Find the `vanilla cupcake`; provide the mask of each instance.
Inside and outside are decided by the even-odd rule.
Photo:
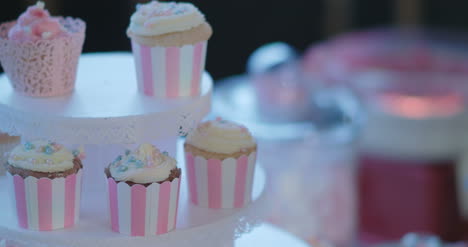
[[[200,84],[205,65],[207,42],[212,34],[212,28],[206,21],[204,15],[193,5],[189,3],[181,3],[152,1],[145,4],[137,5],[137,10],[131,17],[131,21],[126,33],[132,41],[132,48],[135,60],[138,85],[139,90],[146,95],[161,98],[173,98],[197,96],[200,94]]]
[[[218,119],[200,124],[195,131],[188,135],[187,139],[184,145],[191,201],[196,205],[217,209],[222,208],[240,208],[245,206],[251,202],[254,173],[256,161],[257,147],[256,141],[247,128],[236,123],[218,118]]]
[[[127,150],[124,155],[119,155],[108,167],[105,171],[108,181],[110,214],[111,218],[111,226],[113,231],[132,236],[143,236],[158,235],[166,233],[175,229],[176,225],[177,211],[179,194],[181,171],[177,166],[176,160],[170,157],[167,152],[162,152],[151,144],[143,144],[133,151]]]
[[[20,145],[13,149],[8,159],[6,166],[14,192],[13,199],[15,203],[18,221],[20,227],[33,230],[46,231],[70,227],[76,224],[79,218],[81,186],[82,170],[83,166],[81,160],[84,156],[83,152],[78,150],[70,151],[63,146],[54,142],[38,140]]]

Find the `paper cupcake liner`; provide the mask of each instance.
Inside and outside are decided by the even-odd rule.
[[[152,47],[140,44],[132,40],[132,47],[136,68],[138,87],[139,91],[148,96],[160,98],[172,98],[196,96],[200,95],[201,80],[205,65],[207,45],[207,40],[194,45],[188,45],[180,47],[164,47],[158,46]]]
[[[251,203],[254,174],[256,161],[256,152],[252,152],[249,156],[242,156],[236,159],[230,158],[222,160],[214,159],[207,160],[200,156],[195,156],[189,152],[185,152],[190,195],[191,202],[196,205],[215,209],[226,208],[241,208]]]
[[[133,236],[144,236],[159,235],[167,233],[175,229],[176,225],[177,213],[180,189],[180,179],[176,178],[172,182],[154,183],[147,187],[138,184],[131,186],[124,182],[117,182],[112,178],[108,178],[108,189],[111,225],[113,231],[123,234]]]
[[[82,169],[76,174],[69,175],[65,178],[57,178],[53,179],[45,178],[38,179],[34,177],[21,178],[21,176],[8,174],[12,189],[11,191],[14,205],[19,225],[22,228],[33,230],[48,231],[71,227],[75,225],[79,219],[81,195]]]
[[[8,39],[8,31],[16,22],[11,22],[0,24],[0,62],[15,91],[28,96],[39,97],[47,97],[64,95],[70,92],[74,89],[78,61],[81,54],[85,36],[85,23],[79,19],[65,18],[60,18],[60,21],[72,34],[68,36],[55,38],[50,40],[42,40],[31,42],[19,42]]]

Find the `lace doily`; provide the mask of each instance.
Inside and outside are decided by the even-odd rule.
[[[76,89],[72,94],[66,96],[53,98],[34,98],[18,95],[10,86],[5,76],[0,76],[0,132],[4,132],[14,136],[21,136],[27,139],[45,138],[71,144],[129,144],[155,141],[159,138],[187,135],[196,125],[199,121],[209,113],[211,109],[212,80],[206,72],[203,77],[202,88],[202,94],[197,98],[178,100],[157,100],[138,93],[132,57],[130,53],[108,53],[104,54],[88,54],[81,57]],[[99,73],[96,73],[96,67],[99,67]]]
[[[68,93],[73,90],[75,84],[77,65],[84,41],[86,25],[81,19],[63,18],[58,20],[69,31],[70,35],[49,40],[41,40],[33,42],[21,42],[13,41],[8,39],[8,31],[16,22],[10,22],[0,25],[0,62],[16,91],[25,95],[37,97],[46,97],[63,95]]]

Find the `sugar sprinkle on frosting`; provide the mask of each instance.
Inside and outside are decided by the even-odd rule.
[[[9,155],[8,164],[16,167],[28,170],[40,172],[50,172],[48,173],[65,171],[74,167],[74,159],[84,159],[84,152],[82,148],[72,151],[70,151],[60,144],[52,141],[38,140],[33,141],[28,141],[14,148]]]
[[[117,156],[115,160],[110,164],[109,169],[112,177],[117,181],[126,181],[144,184],[165,181],[170,175],[172,170],[177,168],[177,161],[171,158],[167,152],[162,152],[157,148],[150,144],[142,144],[135,151],[126,150],[123,155]]]
[[[32,41],[52,39],[57,37],[66,35],[68,33],[64,26],[60,24],[57,18],[51,16],[47,10],[45,10],[45,6],[44,2],[38,1],[35,5],[28,7],[26,11],[20,15],[15,25],[9,30],[8,37],[10,40],[14,40],[22,42],[28,41]]]
[[[205,22],[204,16],[195,6],[190,3],[162,2],[156,1],[152,1],[145,4],[138,4],[136,12],[131,17],[131,21],[128,30],[131,33],[143,36],[154,36],[168,33],[179,32],[189,30],[202,24]]]

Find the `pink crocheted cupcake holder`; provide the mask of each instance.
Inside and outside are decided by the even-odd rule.
[[[75,84],[78,61],[81,54],[85,36],[85,32],[86,26],[85,22],[79,19],[67,18],[60,18],[59,20],[71,35],[56,38],[49,40],[40,40],[32,42],[21,42],[8,39],[8,32],[11,27],[15,25],[16,21],[4,23],[0,25],[0,62],[15,91],[28,96],[39,97],[48,97],[64,95],[73,91]]]

